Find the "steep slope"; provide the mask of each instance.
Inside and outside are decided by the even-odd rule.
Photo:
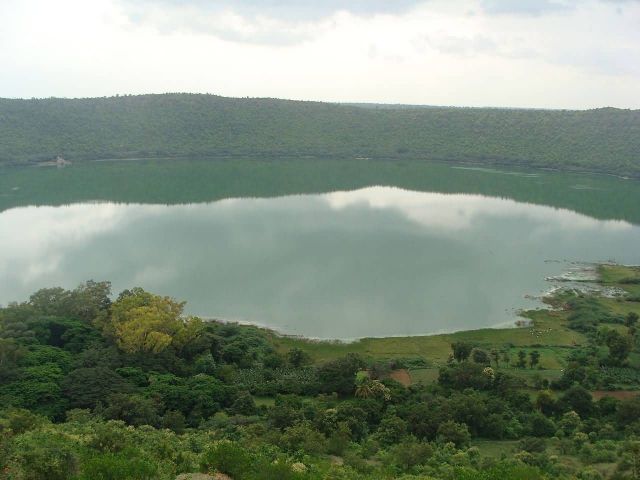
[[[196,156],[282,156],[410,158],[593,171],[640,177],[640,111],[605,109],[585,111],[565,111],[432,107],[384,107],[348,105],[268,99],[242,99],[196,94],[165,94],[86,99],[0,100],[0,163],[22,163],[50,159],[59,154],[76,161],[106,158]]]

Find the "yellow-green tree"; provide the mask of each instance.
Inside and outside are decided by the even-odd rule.
[[[179,346],[194,335],[193,330],[196,325],[185,326],[185,321],[182,316],[184,302],[178,302],[169,297],[163,297],[147,292],[140,288],[134,288],[133,290],[123,292],[111,308],[111,320],[109,329],[114,336],[119,347],[126,352],[133,353],[143,352],[150,353],[159,353],[175,342]]]

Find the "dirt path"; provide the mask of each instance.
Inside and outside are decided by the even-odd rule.
[[[400,369],[392,371],[389,375],[389,377],[396,381],[397,381],[406,387],[410,386],[412,382],[410,374],[406,369]]]
[[[593,391],[592,393],[594,400],[598,400],[604,397],[610,397],[615,398],[619,400],[624,400],[632,398],[636,396],[640,395],[640,391],[629,391],[621,390],[609,391],[601,390],[599,391]]]

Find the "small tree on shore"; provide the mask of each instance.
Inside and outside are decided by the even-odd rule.
[[[506,351],[503,351],[502,360],[507,366],[507,367],[510,365],[511,359],[510,355],[508,350],[504,350]]]
[[[525,351],[521,349],[518,353],[518,357],[517,366],[519,368],[526,368],[526,359],[527,355]]]
[[[490,355],[494,362],[496,366],[496,368],[499,368],[500,360],[500,354],[497,349],[496,350],[495,348],[490,351]]]
[[[539,364],[540,357],[540,353],[536,350],[529,352],[530,361],[529,359],[530,367],[532,369]]]
[[[482,350],[483,349],[475,348],[477,349],[473,349],[471,356],[473,360],[473,362],[481,365],[490,366],[491,361],[489,356],[486,351]]]
[[[454,342],[451,346],[453,353],[454,358],[459,362],[465,362],[469,357],[474,347],[470,344],[465,342]]]

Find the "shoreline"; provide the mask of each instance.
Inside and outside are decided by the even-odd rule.
[[[191,160],[227,161],[238,159],[257,160],[267,162],[290,161],[301,160],[305,161],[312,160],[339,160],[347,162],[356,161],[387,162],[412,162],[437,164],[461,168],[468,167],[489,169],[496,167],[518,170],[525,170],[532,174],[539,172],[550,172],[583,175],[605,176],[623,180],[640,181],[640,173],[617,173],[605,171],[574,168],[562,168],[539,165],[524,165],[518,161],[510,162],[495,160],[482,161],[466,160],[447,160],[439,158],[414,158],[382,156],[352,157],[348,155],[292,154],[273,154],[255,153],[221,154],[203,153],[199,155],[138,156],[126,157],[111,157],[105,158],[99,157],[75,158],[76,165],[106,162],[182,161]],[[25,161],[12,161],[0,163],[0,168],[39,167],[46,166],[51,161],[45,160],[40,161],[32,160]]]

